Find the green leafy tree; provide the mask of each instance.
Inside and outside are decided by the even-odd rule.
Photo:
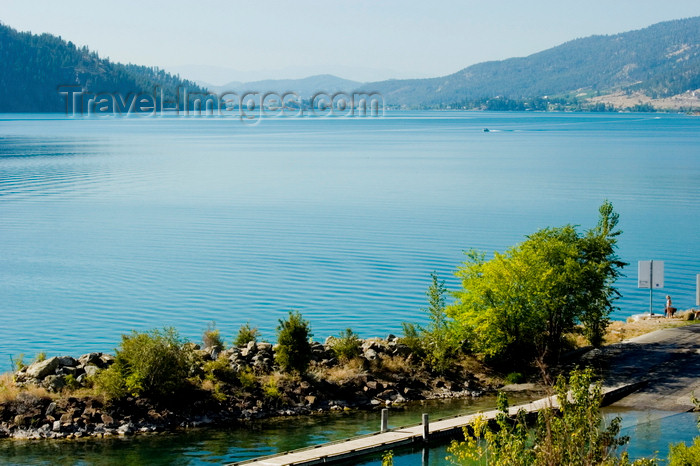
[[[601,343],[614,301],[619,295],[613,284],[625,263],[621,262],[614,253],[619,232],[614,230],[619,218],[607,200],[601,207],[598,225],[581,236],[572,225],[555,228],[545,228],[527,237],[525,241],[510,249],[505,254],[495,253],[493,259],[487,261],[484,254],[476,251],[468,251],[466,260],[456,274],[462,281],[462,289],[455,293],[458,302],[448,308],[448,313],[457,323],[474,350],[489,358],[529,359],[558,356],[564,342],[564,335],[575,330],[578,323],[583,324],[584,333],[592,344],[597,345]]]
[[[427,362],[436,372],[445,372],[451,364],[458,347],[458,342],[449,318],[446,313],[446,298],[447,290],[444,284],[444,280],[439,280],[437,273],[433,272],[430,277],[432,281],[426,293],[429,305],[425,310],[430,320],[428,326],[419,330]]]
[[[404,336],[401,340],[403,344],[407,345],[414,355],[422,359],[435,371],[441,373],[448,370],[459,347],[459,343],[452,319],[446,314],[446,295],[448,291],[444,284],[444,280],[440,280],[435,271],[431,275],[431,283],[426,292],[428,300],[428,307],[423,309],[429,319],[429,324],[425,327],[416,324],[404,322],[402,324]]]
[[[280,319],[277,330],[278,334],[278,344],[275,354],[275,359],[284,371],[296,371],[300,373],[304,373],[308,367],[311,359],[311,346],[309,340],[312,335],[309,322],[303,319],[302,315],[297,311],[290,311],[287,320]]]
[[[584,283],[583,312],[578,316],[584,328],[584,334],[592,345],[598,346],[602,343],[606,328],[609,323],[608,315],[617,309],[613,302],[621,296],[614,286],[615,281],[622,275],[621,270],[628,264],[620,260],[616,254],[617,238],[622,232],[616,229],[619,222],[619,215],[614,210],[612,204],[606,200],[599,208],[599,219],[596,227],[588,231],[580,240],[583,263],[587,266],[584,270]]]

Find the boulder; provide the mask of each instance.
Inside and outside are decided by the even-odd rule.
[[[48,391],[53,392],[57,392],[61,390],[66,385],[65,376],[55,375],[51,374],[46,376],[43,380],[42,384]]]
[[[57,406],[56,402],[51,402],[47,407],[45,412],[45,416],[51,416],[55,413]]]
[[[96,375],[100,370],[100,368],[96,366],[92,365],[88,365],[84,367],[85,374],[87,378],[92,377]]]
[[[271,343],[265,342],[261,342],[256,344],[259,352],[269,353],[273,353],[272,352],[273,347]]]
[[[33,363],[27,367],[26,371],[26,375],[40,380],[51,374],[55,373],[55,372],[59,365],[59,358],[53,357],[42,361]]]
[[[135,432],[135,427],[133,423],[129,422],[124,424],[117,428],[117,433],[120,435],[131,435]]]
[[[78,358],[79,365],[84,366],[91,364],[92,365],[98,365],[103,363],[100,357],[100,353],[93,352],[93,353],[84,354]]]
[[[251,341],[243,348],[242,348],[240,353],[242,357],[248,358],[257,353],[257,344],[255,341]]]

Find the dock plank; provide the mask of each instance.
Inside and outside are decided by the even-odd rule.
[[[331,463],[413,443],[422,442],[423,428],[422,423],[395,429],[328,443],[250,460],[234,463],[230,466],[301,466]],[[457,416],[429,422],[429,436],[455,435],[461,432],[463,427],[470,423],[480,416],[488,420],[494,419],[499,413],[498,409],[489,411]],[[555,395],[531,402],[509,407],[509,415],[515,415],[520,409],[528,413],[535,413],[547,407],[558,407]],[[607,387],[602,390],[604,396],[614,397],[617,392],[623,393],[630,390],[630,385],[621,385],[614,387]]]

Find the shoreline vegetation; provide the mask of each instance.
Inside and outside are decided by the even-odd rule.
[[[276,361],[281,345],[253,340],[223,349],[217,331],[211,325],[202,338],[207,346],[178,341],[190,361],[192,373],[184,375],[182,387],[149,387],[146,379],[132,386],[132,392],[116,398],[101,375],[114,366],[119,356],[103,353],[89,353],[76,358],[65,356],[46,358],[41,353],[31,364],[15,361],[21,367],[0,376],[0,437],[21,440],[99,438],[171,432],[200,427],[233,427],[252,420],[386,408],[401,409],[410,403],[438,399],[477,397],[504,392],[530,392],[539,396],[548,390],[536,373],[505,372],[503,368],[490,367],[472,356],[464,355],[453,360],[450,370],[439,372],[426,365],[406,343],[406,337],[396,337],[359,339],[349,329],[337,336],[327,338],[325,343],[311,342],[309,365],[305,373],[286,372]],[[696,324],[695,311],[689,309],[673,318],[647,317],[610,324],[604,339],[606,345],[665,328]],[[179,340],[173,328],[125,336],[124,341],[150,342],[149,351],[167,350],[167,345]],[[551,372],[560,373],[576,365],[590,346],[571,350]],[[256,336],[255,329],[244,324],[237,336]],[[118,355],[130,346],[123,343]],[[158,349],[158,342],[166,344]]]
[[[174,328],[154,329],[149,332],[125,334],[114,355],[102,353],[47,358],[41,353],[29,365],[18,357],[13,372],[0,376],[0,437],[19,439],[56,439],[157,433],[201,426],[236,426],[253,419],[401,406],[413,401],[457,397],[476,397],[499,390],[532,389],[532,383],[565,374],[586,350],[666,327],[694,323],[699,311],[689,310],[667,319],[639,316],[626,324],[612,323],[608,318],[619,295],[613,284],[625,264],[615,255],[618,217],[608,200],[600,206],[597,226],[583,232],[570,225],[539,230],[514,247],[487,260],[483,253],[470,250],[456,274],[462,281],[462,288],[451,293],[454,302],[447,304],[448,290],[434,272],[427,291],[426,326],[403,322],[403,335],[361,339],[349,328],[321,343],[313,340],[311,325],[298,311],[290,311],[286,319],[279,319],[276,344],[260,340],[259,330],[244,323],[229,344],[212,322],[203,333],[201,345],[182,339]],[[534,384],[536,390],[552,389],[550,384]]]

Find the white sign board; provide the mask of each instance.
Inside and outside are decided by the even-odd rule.
[[[650,261],[638,261],[638,288],[664,288],[664,261]]]

